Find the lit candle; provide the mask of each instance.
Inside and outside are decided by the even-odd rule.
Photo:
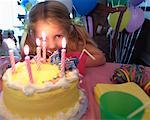
[[[24,54],[26,55],[25,58],[26,65],[27,69],[29,75],[30,83],[33,83],[33,79],[32,72],[30,64],[30,56],[28,56],[29,52],[29,47],[30,46],[26,45],[24,47]]]
[[[63,36],[62,42],[62,46],[61,55],[61,77],[64,77],[65,71],[65,62],[66,48],[66,40]]]
[[[37,47],[36,50],[37,56],[36,61],[37,59],[37,68],[39,69],[40,68],[41,60],[41,52],[40,43],[40,39],[38,37],[36,40]]]
[[[45,32],[42,32],[43,45],[42,43],[43,47],[42,48],[43,53],[42,56],[43,54],[42,58],[43,56],[43,61],[46,62],[46,36]]]
[[[12,69],[12,73],[16,72],[15,71],[15,63],[14,54],[13,50],[9,50],[10,61]]]

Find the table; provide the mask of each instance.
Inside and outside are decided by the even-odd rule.
[[[85,91],[86,94],[88,98],[89,104],[87,111],[83,117],[82,116],[82,120],[98,120],[100,119],[100,115],[99,106],[96,102],[94,95],[94,88],[97,83],[109,83],[111,84],[110,78],[112,77],[113,73],[116,68],[120,67],[120,64],[114,63],[108,63],[107,61],[107,63],[101,66],[88,68],[86,70],[85,75],[83,79],[81,84],[80,85]],[[1,64],[0,69],[3,66],[4,67],[8,65],[9,63],[8,57],[5,61],[5,63],[3,60],[3,65],[1,61],[0,66]],[[146,67],[146,70],[149,76],[150,79],[150,68],[148,67]],[[2,87],[0,82],[0,84],[0,91],[1,89]]]
[[[112,77],[113,73],[116,68],[120,67],[120,64],[114,63],[106,63],[105,65],[91,68],[87,68],[86,71],[85,78],[84,76],[83,83],[82,82],[81,87],[85,89],[88,99],[89,103],[88,109],[84,116],[83,116],[82,120],[98,120],[100,119],[100,115],[99,106],[96,102],[94,95],[94,88],[97,83],[112,83],[110,79]],[[150,68],[148,67],[146,67],[146,72],[148,76],[149,79],[150,77]]]
[[[81,86],[84,90],[85,89],[87,97],[88,97],[89,105],[87,111],[83,117],[82,120],[98,120],[100,119],[100,115],[99,106],[96,102],[94,95],[94,88],[97,83],[113,83],[110,80],[111,77],[113,73],[114,69],[115,69],[120,66],[119,64],[111,63],[107,63],[101,66],[89,68],[87,68],[85,73],[86,73],[84,78],[81,84]]]

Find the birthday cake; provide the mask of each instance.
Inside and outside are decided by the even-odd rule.
[[[78,87],[79,82],[78,71],[77,69],[67,70],[66,69],[64,77],[60,77],[61,69],[60,71],[60,66],[56,64],[50,64],[49,62],[43,63],[40,64],[40,68],[37,68],[37,66],[36,62],[32,61],[30,64],[32,72],[33,80],[32,82],[30,81],[28,72],[26,68],[26,63],[24,62],[18,62],[15,66],[15,72],[12,72],[12,68],[7,69],[3,76],[3,90],[1,94],[0,101],[0,116],[4,118],[4,119],[13,120],[18,120],[16,119],[23,120],[29,120],[33,119],[44,120],[49,120],[54,119],[59,120],[76,119],[80,119],[81,117],[85,112],[87,108],[87,101],[86,96],[85,96],[83,91]]]

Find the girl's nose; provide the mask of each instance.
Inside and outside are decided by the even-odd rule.
[[[52,49],[56,48],[56,44],[55,40],[51,39],[48,39],[47,42],[47,47],[51,49]]]

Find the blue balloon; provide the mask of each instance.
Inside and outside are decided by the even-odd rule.
[[[28,0],[22,0],[21,3],[22,6],[25,7],[26,7],[26,4],[30,1]]]
[[[73,4],[76,11],[81,15],[86,15],[92,11],[96,6],[97,4],[97,0],[73,0]]]

